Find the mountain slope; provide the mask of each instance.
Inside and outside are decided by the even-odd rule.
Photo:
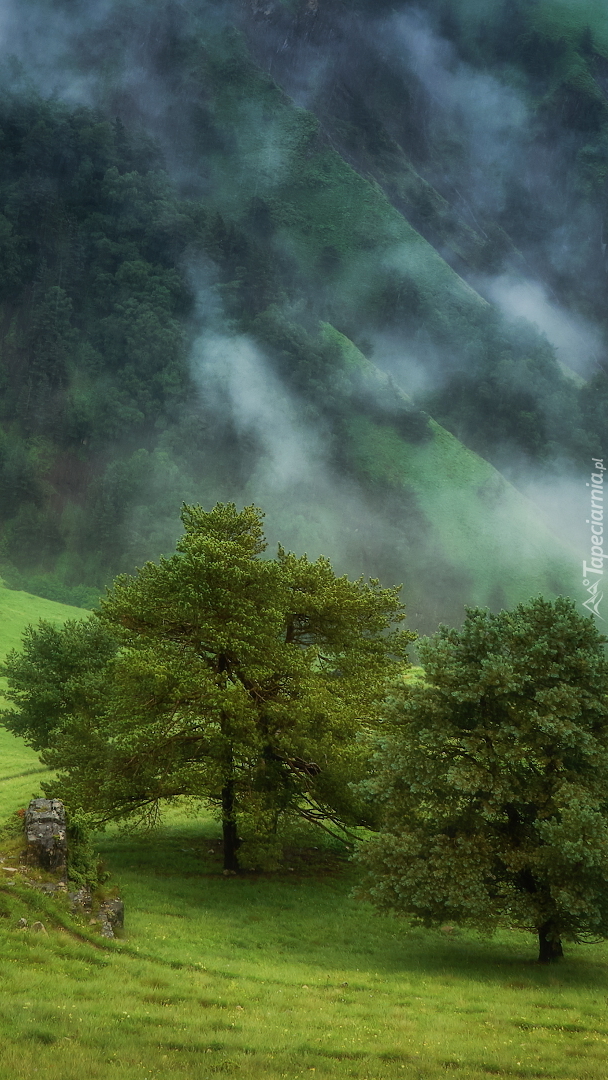
[[[79,584],[95,586],[174,545],[180,501],[255,500],[267,510],[269,537],[313,554],[322,549],[342,570],[402,581],[417,625],[432,629],[438,618],[457,621],[467,600],[495,606],[540,591],[573,591],[576,556],[547,533],[542,517],[496,471],[524,487],[531,474],[552,478],[576,467],[602,444],[601,376],[581,385],[565,375],[548,341],[531,325],[505,318],[475,275],[525,266],[521,218],[493,204],[481,209],[452,190],[471,167],[467,124],[447,140],[448,106],[423,83],[429,69],[476,87],[472,58],[463,61],[431,22],[442,5],[428,2],[423,22],[413,24],[411,6],[307,4],[186,5],[179,9],[160,3],[107,6],[93,16],[83,4],[69,26],[48,3],[32,9],[29,51],[14,28],[28,78],[10,80],[0,119],[5,136],[0,163],[0,235],[6,253],[0,357],[5,388],[0,445],[4,574],[11,583],[34,589],[45,575],[67,599]],[[400,60],[388,36],[398,44],[411,38],[429,49],[425,70]],[[468,23],[444,21],[454,50],[467,48]],[[514,90],[494,89],[503,67],[483,75],[500,105]],[[30,45],[43,12],[48,55]],[[515,189],[513,172],[499,159],[507,201]],[[436,472],[442,476],[436,499],[426,493]],[[86,69],[86,103],[74,105]]]

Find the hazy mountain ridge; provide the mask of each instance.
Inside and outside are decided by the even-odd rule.
[[[394,97],[423,78],[405,65],[398,78],[377,5],[366,53],[360,50],[370,11],[361,4],[345,26],[344,5],[209,5],[195,9],[133,4],[127,9],[73,7],[68,30],[55,11],[49,27],[51,64],[24,50],[46,5],[33,5],[21,61],[28,77],[4,99],[2,171],[4,282],[2,490],[5,496],[4,551],[7,578],[26,585],[42,570],[56,588],[95,585],[172,545],[180,501],[255,500],[267,509],[269,536],[314,554],[323,549],[344,570],[404,580],[418,623],[430,628],[439,618],[455,620],[467,600],[497,605],[574,587],[575,559],[493,469],[463,449],[427,419],[428,413],[525,487],[531,476],[583,468],[602,440],[604,374],[598,359],[582,390],[562,373],[549,344],[530,325],[510,323],[489,300],[494,280],[528,265],[520,234],[509,236],[502,215],[459,203],[432,173],[439,153],[433,138],[418,131],[418,148],[399,143]],[[387,12],[386,19],[401,17],[451,73],[475,85],[460,23],[448,47],[439,4]],[[438,506],[423,494],[437,467],[449,477],[450,446],[457,466]],[[586,296],[579,273],[572,303],[597,321],[596,285]],[[88,32],[93,62],[84,91],[78,79],[79,46]],[[367,376],[352,361],[348,338],[368,356]],[[406,118],[413,132],[426,109],[414,102]],[[292,42],[267,63],[285,26]],[[393,374],[396,383],[370,376],[373,362]],[[349,48],[354,61],[348,86],[340,81]],[[340,34],[329,73],[321,65]],[[316,86],[310,89],[311,53],[316,50]],[[599,194],[587,197],[599,215]],[[367,76],[375,54],[376,81]],[[523,565],[511,558],[519,543]]]

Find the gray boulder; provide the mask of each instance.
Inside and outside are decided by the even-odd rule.
[[[35,883],[35,887],[50,895],[67,892],[67,870],[68,860],[66,815],[64,805],[61,800],[38,798],[31,801],[25,815],[26,852],[24,861],[29,866],[51,872],[57,879],[53,882]],[[117,897],[100,902],[95,900],[90,888],[86,885],[68,894],[73,912],[91,915],[90,925],[99,925],[102,936],[113,939],[116,930],[124,926],[124,903]],[[35,923],[31,929],[40,929]]]
[[[67,878],[67,852],[66,819],[64,806],[61,800],[39,798],[31,800],[25,815],[26,852],[25,859],[27,865],[60,874],[63,878]]]

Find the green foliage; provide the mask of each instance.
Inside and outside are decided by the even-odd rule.
[[[493,315],[479,332],[471,331],[469,363],[444,376],[441,387],[425,397],[425,407],[435,418],[468,445],[500,467],[519,449],[533,459],[548,464],[562,456],[566,442],[570,454],[579,458],[591,453],[597,425],[585,422],[592,419],[584,391],[577,395],[573,390],[573,383],[557,366],[553,350],[547,341],[542,341],[530,325],[522,319],[510,323]]]
[[[4,337],[0,368],[4,390],[0,416],[5,428],[0,434],[0,492],[3,498],[4,553],[25,584],[52,598],[73,601],[68,590],[84,581],[103,583],[107,565],[119,569],[120,522],[108,522],[113,543],[100,536],[101,563],[91,571],[80,559],[92,545],[78,513],[63,513],[66,503],[95,502],[103,468],[111,471],[114,439],[126,444],[126,457],[167,422],[166,418],[185,397],[189,386],[182,321],[191,301],[181,273],[175,269],[176,254],[197,229],[192,218],[186,218],[159,165],[158,155],[144,140],[128,139],[121,122],[110,123],[86,108],[75,109],[25,93],[6,92],[0,112],[0,203],[4,215],[0,232],[12,253],[2,285]],[[38,585],[37,576],[55,570],[56,584]],[[57,574],[58,562],[67,550],[69,566]]]
[[[115,638],[104,624],[92,616],[85,620],[68,619],[61,627],[41,619],[36,628],[29,626],[23,632],[22,649],[9,651],[0,672],[9,682],[9,688],[3,696],[14,706],[0,713],[3,725],[15,735],[24,736],[35,750],[46,748],[57,730],[78,710],[91,712],[104,693],[106,665],[118,650]]]
[[[608,867],[608,667],[603,648],[606,639],[563,598],[552,603],[539,599],[497,616],[472,608],[461,631],[442,629],[419,647],[425,671],[425,683],[409,684],[394,699],[388,720],[392,731],[379,748],[374,779],[366,787],[372,798],[384,808],[383,830],[360,849],[368,874],[364,892],[380,908],[410,915],[427,927],[453,921],[486,930],[498,925],[525,927],[540,934],[542,959],[550,959],[561,938],[577,941],[608,936],[608,900],[605,883]]]
[[[4,100],[0,121],[5,134],[0,157],[0,201],[21,255],[19,280],[5,291],[6,310],[14,317],[6,363],[11,388],[2,415],[19,418],[27,433],[50,433],[60,443],[70,442],[70,433],[86,439],[111,436],[120,431],[127,417],[139,425],[163,413],[187,382],[183,361],[181,329],[175,317],[185,309],[185,289],[173,266],[171,228],[179,236],[180,220],[176,202],[148,149],[127,145],[121,124],[111,124],[84,109],[70,111],[59,103],[9,94]],[[75,420],[75,376],[88,385],[89,413],[87,428]],[[28,290],[28,319],[23,319],[24,290]],[[111,373],[113,392],[107,396],[107,378]]]
[[[175,555],[144,566],[134,577],[120,576],[102,602],[99,617],[57,629],[45,623],[25,633],[23,654],[10,653],[5,666],[13,708],[2,715],[5,726],[45,752],[42,758],[60,773],[54,788],[70,806],[93,812],[101,819],[154,814],[162,801],[184,795],[211,802],[221,811],[228,869],[235,869],[240,821],[246,818],[243,832],[270,844],[280,814],[293,809],[309,820],[335,820],[340,826],[364,820],[349,783],[365,768],[365,749],[357,736],[376,722],[388,677],[405,659],[411,632],[390,628],[404,617],[397,590],[336,576],[326,558],[312,562],[279,549],[276,559],[259,558],[265,548],[261,513],[252,506],[238,513],[233,505],[218,505],[210,512],[186,506],[181,516],[186,530]]]
[[[103,865],[94,845],[93,834],[89,820],[86,815],[76,812],[70,812],[67,816],[68,879],[70,883],[78,888],[85,887],[94,890],[106,882],[109,876]]]
[[[6,588],[0,586],[0,655],[3,659],[9,650],[20,647],[23,641],[22,636],[27,626],[41,619],[53,623],[61,623],[68,619],[84,614],[76,608]],[[1,680],[0,686],[4,687],[4,680]]]
[[[99,600],[99,590],[83,585],[68,586],[57,575],[49,574],[35,574],[21,573],[13,565],[0,565],[4,578],[5,586],[11,589],[22,591],[61,604],[69,605],[75,608],[83,608],[92,610],[98,606]]]
[[[0,496],[6,518],[12,518],[22,503],[37,506],[43,499],[43,490],[36,458],[35,448],[20,436],[0,431]]]
[[[22,809],[11,813],[4,821],[0,823],[0,842],[4,846],[8,843],[14,843],[23,839],[24,827],[24,811]]]

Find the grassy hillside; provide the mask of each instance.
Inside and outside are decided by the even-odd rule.
[[[78,1080],[84,1075],[97,1079],[153,1080],[220,1075],[265,1080],[284,1080],[308,1076],[362,1080],[438,1080],[448,1074],[474,1080],[495,1076],[565,1080],[601,1080],[605,1074],[606,1045],[605,998],[608,991],[608,951],[605,946],[573,949],[560,969],[543,969],[532,963],[533,939],[517,932],[501,934],[491,943],[449,929],[436,933],[410,929],[400,921],[377,916],[350,896],[352,873],[332,854],[308,850],[305,860],[294,851],[292,871],[265,877],[226,878],[221,874],[215,826],[174,817],[163,831],[150,838],[106,836],[100,846],[126,901],[126,935],[116,943],[107,944],[16,884],[0,871],[0,944],[5,965],[0,997],[0,1077]],[[15,928],[20,917],[43,920],[48,934]]]
[[[455,608],[458,602],[496,608],[513,606],[539,594],[552,597],[561,593],[576,598],[579,575],[577,555],[553,534],[529,499],[516,490],[495,468],[434,421],[429,419],[430,437],[414,442],[403,439],[393,425],[375,423],[368,417],[352,413],[348,423],[351,450],[358,472],[393,492],[396,503],[405,491],[428,528],[428,543],[414,545],[403,557],[406,600],[416,626],[417,612],[427,610],[441,618],[441,611],[449,610],[451,596]],[[347,364],[363,373],[371,397],[373,385],[389,381],[354,346],[330,327],[326,327],[326,335],[341,346]]]
[[[364,318],[386,320],[384,288],[390,279],[393,295],[401,292],[404,311],[412,310],[431,335],[448,329],[453,351],[465,347],[469,335],[483,325],[491,306],[457,274],[390,201],[378,185],[361,175],[328,144],[317,120],[308,110],[297,108],[273,81],[258,70],[244,51],[234,49],[229,62],[219,66],[208,40],[201,54],[202,69],[213,87],[212,117],[217,130],[231,130],[230,153],[212,155],[214,205],[229,218],[247,224],[253,198],[259,214],[262,203],[265,228],[275,257],[291,258],[298,275],[298,290],[304,289],[311,299],[345,323],[358,325]]]
[[[22,633],[27,625],[34,624],[40,619],[60,623],[70,618],[84,618],[88,613],[82,609],[62,604],[20,591],[8,589],[0,585],[0,656],[4,657],[10,648],[19,648]]]
[[[608,12],[602,0],[578,0],[575,4],[567,0],[540,0],[536,10],[532,12],[533,24],[544,30],[555,38],[564,37],[573,45],[579,46],[581,32],[588,27],[596,38],[596,46],[608,52]]]
[[[423,511],[432,524],[439,551],[456,568],[462,568],[471,576],[470,603],[496,607],[498,589],[502,592],[501,606],[510,607],[540,593],[550,597],[560,593],[575,595],[575,555],[558,541],[525,498],[485,461],[466,448],[440,426],[431,421],[433,437],[429,444],[411,446],[398,439],[392,430],[375,426],[364,418],[352,421],[351,428],[362,468],[372,475],[413,490]],[[431,557],[425,567],[421,559],[421,567],[429,574],[433,572]]]
[[[0,862],[0,949],[4,964],[0,995],[0,1079],[81,1080],[169,1080],[219,1075],[254,1080],[293,1080],[308,1076],[362,1080],[440,1080],[448,1074],[472,1080],[496,1076],[561,1080],[603,1080],[608,1043],[604,1001],[608,993],[608,946],[569,947],[567,959],[558,969],[542,969],[532,962],[536,946],[532,936],[508,931],[487,942],[447,927],[436,933],[411,928],[399,920],[379,916],[352,897],[353,872],[341,854],[312,833],[291,836],[290,868],[280,874],[225,877],[222,873],[217,823],[174,809],[161,830],[150,835],[121,835],[113,829],[97,839],[99,848],[126,903],[125,937],[108,943],[61,907],[24,886]],[[31,753],[5,732],[1,742],[0,818],[12,814],[37,792]],[[0,599],[14,621],[4,623],[5,647],[16,643],[23,623],[41,616],[59,621],[75,613],[70,609],[2,589]],[[45,931],[30,929],[38,919]]]

